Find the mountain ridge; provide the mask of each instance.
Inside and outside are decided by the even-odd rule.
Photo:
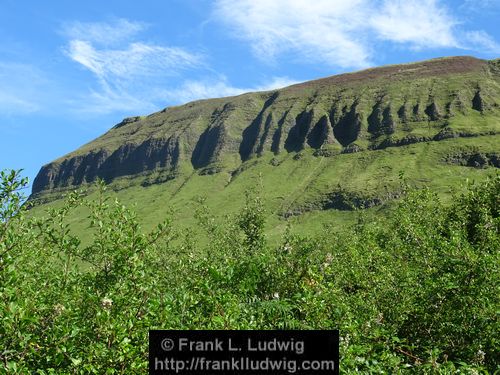
[[[110,183],[121,178],[140,177],[143,185],[166,182],[184,174],[210,175],[224,171],[232,175],[240,170],[245,163],[266,153],[277,155],[298,154],[309,148],[318,156],[330,156],[402,146],[420,142],[439,141],[452,138],[492,135],[499,133],[500,99],[500,64],[498,60],[482,60],[467,56],[442,58],[407,64],[387,66],[333,76],[296,84],[282,89],[242,94],[237,96],[202,100],[168,108],[150,115],[126,118],[99,138],[64,156],[42,167],[33,184],[32,200],[93,182],[98,177]],[[483,121],[485,117],[494,121]]]

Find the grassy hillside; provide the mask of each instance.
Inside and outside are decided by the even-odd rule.
[[[245,191],[252,188],[260,191],[266,210],[267,228],[271,241],[279,239],[289,222],[301,233],[314,233],[320,231],[323,225],[337,226],[355,222],[359,211],[366,207],[367,215],[372,216],[390,209],[393,200],[401,196],[401,172],[412,186],[420,187],[427,186],[439,193],[445,202],[451,198],[451,193],[459,191],[467,179],[479,181],[496,173],[499,168],[486,164],[476,166],[468,160],[477,155],[499,155],[500,135],[491,135],[421,143],[405,146],[333,156],[314,156],[312,150],[302,151],[300,159],[294,154],[288,154],[278,157],[270,153],[245,163],[238,174],[223,172],[212,175],[186,174],[166,183],[142,186],[126,178],[113,182],[108,193],[127,205],[136,207],[143,228],[152,228],[172,210],[180,226],[188,228],[196,224],[193,215],[200,198],[205,198],[206,205],[217,215],[236,214],[244,203]],[[72,228],[78,233],[85,233],[87,212],[83,208],[75,213]],[[38,215],[44,213],[47,204],[33,208],[33,214]],[[49,205],[58,207],[63,202],[55,201]],[[92,187],[86,186],[87,191],[93,192]]]
[[[278,238],[288,221],[298,225],[298,230],[310,233],[327,224],[337,225],[356,221],[356,210],[365,209],[370,216],[389,209],[393,201],[401,196],[400,177],[401,173],[414,186],[427,185],[446,199],[468,178],[482,180],[500,167],[500,66],[498,60],[486,61],[468,57],[456,57],[372,69],[303,83],[272,92],[250,93],[235,97],[197,101],[146,116],[126,119],[98,139],[43,167],[35,181],[31,201],[41,205],[32,211],[38,215],[47,203],[57,206],[62,195],[74,189],[89,189],[97,178],[104,179],[118,198],[127,204],[136,204],[141,221],[147,229],[156,224],[167,210],[173,209],[181,226],[188,227],[193,224],[194,201],[205,198],[208,206],[220,215],[235,213],[242,206],[245,190],[257,186],[264,200],[271,238]],[[85,229],[82,217],[76,215],[73,222],[77,232]]]

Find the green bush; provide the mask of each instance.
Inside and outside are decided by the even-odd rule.
[[[45,218],[30,218],[21,191],[27,182],[15,171],[1,173],[0,197],[0,373],[19,374],[138,374],[147,372],[148,329],[341,329],[341,367],[343,373],[494,373],[500,370],[497,356],[500,351],[499,333],[500,176],[467,188],[467,192],[455,198],[452,206],[445,206],[429,190],[409,191],[391,217],[368,223],[362,220],[355,227],[338,231],[328,228],[314,238],[296,236],[288,227],[279,247],[266,243],[263,207],[259,196],[249,193],[239,216],[220,218],[213,217],[201,199],[195,216],[200,224],[184,234],[174,227],[172,215],[150,233],[143,232],[134,213],[116,201],[110,201],[103,183],[99,181],[97,199],[88,199],[78,192],[70,194],[61,208],[49,210]],[[87,207],[91,242],[86,246],[71,230],[70,213],[81,206]],[[209,242],[197,240],[204,235]]]

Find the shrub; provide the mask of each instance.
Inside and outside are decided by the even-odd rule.
[[[289,226],[279,246],[266,243],[263,205],[256,194],[247,194],[245,205],[238,216],[220,219],[212,216],[201,199],[195,216],[210,241],[199,241],[198,226],[181,236],[170,217],[148,234],[142,231],[135,214],[117,201],[111,201],[102,182],[98,182],[96,199],[88,199],[78,192],[71,193],[62,207],[49,210],[47,217],[37,218],[28,216],[21,191],[27,181],[14,171],[1,173],[0,195],[0,372],[50,374],[124,374],[145,373],[147,366],[148,329],[341,329],[341,366],[344,373],[419,373],[496,372],[500,365],[496,356],[500,350],[498,325],[500,244],[500,175],[480,184],[473,184],[449,206],[443,205],[435,194],[425,189],[408,192],[391,217],[369,222],[362,220],[354,227],[335,232],[328,228],[314,238],[297,236]],[[74,209],[87,209],[91,240],[86,246],[72,231],[70,218]]]

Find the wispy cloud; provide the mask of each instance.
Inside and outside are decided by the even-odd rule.
[[[40,106],[33,102],[26,100],[21,96],[17,96],[9,92],[2,91],[0,93],[0,111],[2,115],[25,114],[36,112],[40,109]]]
[[[4,62],[0,62],[0,112],[4,115],[11,115],[28,114],[42,110],[44,97],[40,95],[44,87],[49,83],[42,73],[35,67],[31,65],[18,63]]]
[[[313,62],[319,62],[334,66],[349,67],[361,67],[369,65],[369,50],[363,42],[363,36],[355,32],[363,27],[366,22],[364,9],[369,4],[368,0],[354,0],[350,1],[334,0],[317,0],[313,2],[306,0],[242,0],[237,2],[230,0],[217,0],[214,9],[214,17],[229,26],[237,37],[250,41],[256,55],[265,61],[272,60],[280,54],[292,51],[297,55],[297,59],[301,59]]]
[[[200,99],[205,99],[217,97],[222,97],[238,95],[244,93],[245,89],[232,86],[223,78],[212,80],[186,80],[177,88],[158,90],[158,96],[163,98],[167,102],[178,104]]]
[[[115,19],[114,21],[108,22],[84,22],[76,21],[64,23],[61,30],[62,34],[67,37],[74,40],[84,40],[95,43],[102,44],[114,44],[128,40],[147,28],[146,23],[135,22],[125,19]]]
[[[288,77],[272,77],[266,84],[257,86],[252,90],[257,91],[266,91],[273,90],[299,83],[300,81],[295,80]]]
[[[456,47],[458,46],[453,29],[458,22],[450,15],[450,11],[443,6],[439,4],[437,0],[385,0],[380,11],[373,16],[367,25],[375,30],[375,35],[382,40],[406,44],[413,48],[422,49],[440,47]]]
[[[490,11],[496,9],[496,13],[500,10],[498,6],[498,0],[465,0],[461,6],[463,8],[465,8],[470,11],[485,11],[487,8],[489,12]]]
[[[478,40],[477,50],[494,45],[495,41],[487,36],[460,29],[461,22],[458,16],[440,0],[317,0],[313,2],[306,0],[216,0],[212,18],[228,26],[233,32],[233,36],[249,42],[257,56],[264,61],[272,61],[284,54],[288,60],[293,55],[297,61],[317,62],[331,66],[343,68],[360,68],[372,65],[376,58],[377,48],[387,43],[411,50],[420,50],[438,48],[447,48],[470,49],[471,45],[465,46],[459,41],[465,38]],[[483,6],[491,2],[482,0]]]
[[[137,113],[147,113],[163,107],[167,104],[180,104],[193,100],[237,95],[250,91],[264,91],[286,86],[297,82],[287,77],[273,77],[265,84],[247,88],[231,85],[225,76],[216,73],[206,63],[203,55],[191,52],[179,47],[166,46],[149,44],[139,40],[140,32],[144,30],[142,24],[126,20],[120,20],[110,24],[101,23],[89,24],[77,23],[64,25],[69,40],[63,51],[69,58],[94,75],[95,79],[95,87],[79,98],[68,100],[70,106],[80,113],[95,114],[99,115],[119,111],[131,111]],[[189,72],[196,76],[206,76],[199,79],[183,79],[183,72]],[[84,30],[91,30],[87,34]]]
[[[211,80],[188,80],[182,83],[178,88],[158,91],[158,96],[164,98],[166,101],[178,104],[200,99],[204,99],[239,95],[247,92],[260,91],[267,91],[289,86],[298,82],[287,77],[273,77],[269,79],[268,83],[246,88],[232,86],[224,76]]]
[[[481,50],[487,53],[498,55],[500,54],[500,44],[493,39],[489,34],[482,30],[472,31],[464,33],[466,43],[463,47],[472,50]]]
[[[126,110],[139,112],[150,111],[156,108],[155,101],[159,99],[153,95],[156,85],[163,84],[170,77],[178,75],[181,71],[203,67],[203,56],[178,47],[153,44],[139,40],[140,34],[145,28],[144,24],[123,19],[119,19],[109,23],[84,23],[78,22],[65,24],[63,30],[68,40],[67,44],[64,48],[64,53],[72,60],[93,74],[96,80],[96,87],[91,90],[82,98],[70,101],[77,111],[100,114]]]
[[[137,42],[129,44],[125,49],[96,49],[91,42],[80,40],[71,40],[68,48],[66,52],[71,59],[79,63],[92,72],[101,79],[113,79],[113,77],[118,77],[122,79],[134,79],[141,76],[170,75],[181,69],[191,68],[199,66],[203,60],[200,56],[190,53],[180,48],[154,45]]]
[[[118,112],[126,112],[131,114],[135,114],[151,112],[156,110],[160,107],[157,103],[158,97],[151,95],[152,87],[150,91],[138,88],[134,89],[130,87],[121,85],[110,85],[103,81],[98,89],[93,89],[82,95],[66,100],[71,110],[80,114],[93,115],[103,115]]]

